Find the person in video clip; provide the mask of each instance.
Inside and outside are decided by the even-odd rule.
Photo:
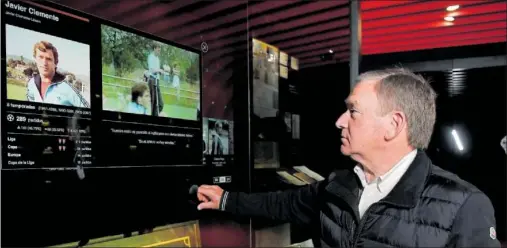
[[[155,116],[159,116],[159,114],[163,109],[164,105],[163,103],[162,96],[159,84],[160,76],[165,71],[161,69],[160,57],[159,59],[161,47],[158,43],[153,46],[153,51],[149,55],[147,60],[148,68],[148,84],[150,88],[151,97],[151,101],[152,115]]]
[[[132,87],[131,94],[131,101],[128,103],[126,112],[130,113],[148,115],[147,106],[149,106],[150,102],[149,103],[150,97],[149,90],[147,85],[143,83],[138,83]]]
[[[88,103],[84,99],[77,89],[70,85],[65,76],[57,72],[58,58],[59,57],[57,48],[47,41],[39,41],[33,47],[33,54],[36,64],[38,73],[35,73],[29,80],[27,86],[27,101],[34,102],[46,103],[78,107],[88,107]]]
[[[173,70],[172,85],[176,90],[177,99],[179,102],[180,98],[180,75],[179,66],[176,64],[173,65]]]
[[[223,129],[223,125],[221,121],[216,121],[213,129],[211,129],[211,133],[210,135],[211,139],[211,143],[209,148],[210,154],[211,155],[226,155],[227,151],[224,145]]]
[[[341,132],[341,152],[358,163],[354,168],[336,169],[327,179],[290,191],[251,194],[225,191],[218,186],[203,185],[198,188],[199,209],[217,209],[241,215],[262,217],[295,223],[315,231],[313,235],[315,246],[330,247],[500,247],[495,228],[496,222],[493,206],[489,198],[477,188],[454,174],[434,165],[425,152],[430,142],[436,118],[436,94],[429,83],[422,77],[402,68],[397,68],[362,73],[346,101],[347,110],[337,119],[336,126]]]

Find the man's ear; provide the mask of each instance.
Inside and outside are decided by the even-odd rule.
[[[390,116],[389,118],[388,129],[385,136],[385,139],[389,141],[397,137],[403,130],[406,127],[407,123],[406,115],[402,112],[398,111],[393,111]]]

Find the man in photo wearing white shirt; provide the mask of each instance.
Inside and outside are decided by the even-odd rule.
[[[164,72],[161,68],[160,57],[159,59],[161,47],[158,43],[153,46],[153,52],[149,54],[147,59],[148,69],[148,84],[150,89],[152,116],[159,116],[163,109],[164,105],[161,92],[159,83],[160,81],[160,74]]]
[[[500,247],[496,234],[496,223],[493,207],[488,197],[474,186],[456,176],[434,165],[424,151],[429,145],[436,118],[436,94],[427,81],[422,77],[404,69],[390,69],[363,73],[358,78],[358,82],[346,100],[347,110],[338,118],[336,125],[341,131],[341,152],[358,163],[352,170],[336,170],[325,180],[292,191],[249,194],[223,191],[219,186],[202,185],[198,190],[199,209],[217,209],[240,215],[265,217],[306,226],[315,232],[313,236],[318,237],[318,246],[327,247]]]

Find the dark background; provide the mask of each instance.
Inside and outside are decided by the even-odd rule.
[[[506,155],[500,144],[501,139],[506,135],[505,129],[506,125],[506,80],[505,73],[507,66],[494,67],[471,69],[465,70],[466,78],[463,91],[452,96],[448,94],[454,91],[449,85],[444,72],[424,72],[423,74],[434,79],[433,86],[439,95],[437,102],[437,122],[428,152],[434,163],[441,167],[457,174],[463,179],[473,184],[488,195],[495,208],[496,212],[498,239],[505,240],[506,228],[505,202],[506,190],[505,184],[506,172]],[[462,152],[458,151],[450,132],[455,126],[465,148]]]

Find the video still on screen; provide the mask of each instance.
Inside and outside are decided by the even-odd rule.
[[[101,25],[102,37],[102,74],[103,110],[143,115],[166,117],[189,120],[197,120],[200,101],[200,75],[199,54],[173,46],[155,41],[141,36],[104,25]]]
[[[101,66],[103,125],[101,125],[104,135],[102,144],[106,147],[114,147],[109,153],[100,155],[100,161],[110,166],[190,166],[195,165],[202,166],[202,155],[200,135],[201,130],[199,114],[201,86],[200,63],[200,54],[176,45],[170,45],[169,41],[162,42],[143,34],[117,27],[101,24],[100,28],[101,36]],[[178,156],[168,156],[168,154],[178,154]]]
[[[74,107],[90,108],[90,50],[88,45],[54,36],[6,24],[7,82],[7,99],[15,100],[60,105]]]

